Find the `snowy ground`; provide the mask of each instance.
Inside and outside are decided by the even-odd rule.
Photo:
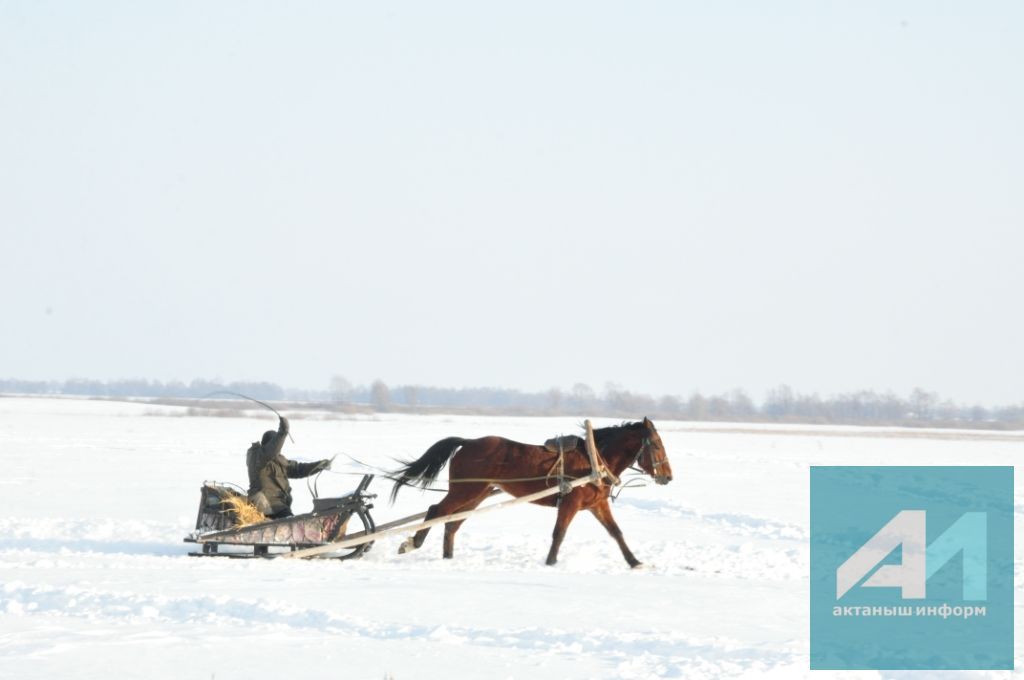
[[[613,509],[628,541],[647,569],[630,571],[610,538],[589,515],[580,515],[571,526],[556,568],[542,565],[555,515],[549,508],[521,507],[469,519],[457,537],[454,560],[441,560],[440,531],[435,530],[418,553],[395,555],[400,538],[379,542],[362,560],[297,562],[190,558],[182,538],[193,528],[202,480],[245,482],[244,454],[248,444],[276,422],[265,412],[251,411],[247,417],[195,417],[182,408],[72,399],[0,398],[0,678],[246,678],[261,677],[410,679],[469,678],[829,677],[808,668],[808,466],[812,464],[1012,464],[1024,454],[1024,433],[937,432],[800,426],[774,427],[657,422],[676,474],[670,486],[626,490]],[[579,419],[430,416],[388,416],[333,419],[294,412],[289,457],[309,460],[343,452],[377,465],[392,466],[392,458],[416,457],[440,437],[496,434],[531,443],[578,430]],[[373,513],[378,523],[423,510],[440,496],[405,489],[394,508],[386,504],[387,485],[374,483],[380,501]],[[320,477],[320,495],[338,495],[352,489],[358,477],[334,473]],[[1016,492],[1016,587],[1020,591],[1024,495]],[[923,677],[917,673],[835,673],[844,678]],[[302,480],[295,484],[298,513],[312,505]],[[1009,677],[1009,673],[953,673],[928,677]],[[1022,646],[1017,643],[1016,666],[1022,668]]]

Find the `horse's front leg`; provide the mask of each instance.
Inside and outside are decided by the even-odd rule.
[[[552,538],[552,543],[547,557],[546,564],[550,566],[556,564],[558,551],[563,540],[568,526],[571,521],[580,508],[580,502],[578,493],[574,491],[568,495],[563,497],[558,507],[558,512]]]
[[[624,540],[622,532],[613,517],[607,496],[590,509],[599,522],[605,527],[608,532],[615,540],[619,546],[625,559],[632,569],[641,564],[639,560],[634,556]]]

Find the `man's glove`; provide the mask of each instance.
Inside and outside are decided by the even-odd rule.
[[[319,472],[331,469],[331,460],[325,459],[318,462],[313,472]]]

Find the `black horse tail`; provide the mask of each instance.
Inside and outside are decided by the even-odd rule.
[[[424,488],[435,480],[443,467],[455,453],[457,449],[470,440],[458,437],[448,437],[433,444],[419,459],[407,463],[393,473],[392,477],[396,480],[390,496],[392,504],[396,499],[398,493],[403,485],[412,485]]]

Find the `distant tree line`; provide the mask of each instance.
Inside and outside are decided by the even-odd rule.
[[[262,400],[284,400],[288,398],[286,390],[275,384],[267,382],[225,382],[204,380],[194,380],[188,383],[177,381],[166,382],[138,379],[111,381],[103,381],[84,379],[72,379],[64,381],[37,381],[0,379],[0,393],[9,394],[86,396],[120,398],[140,397],[159,398],[178,398],[201,399],[218,392],[228,391],[240,393]]]
[[[130,380],[106,381],[75,379],[64,381],[0,380],[0,394],[69,395],[112,398],[144,398],[170,400],[224,399],[223,392],[234,392],[265,401],[302,402],[312,408],[352,412],[396,412],[417,413],[440,412],[527,415],[568,415],[637,418],[645,415],[654,418],[701,421],[879,425],[1005,429],[1024,429],[1024,404],[999,407],[959,404],[922,389],[915,389],[906,397],[866,390],[822,397],[816,394],[802,394],[785,385],[770,390],[760,405],[740,389],[712,396],[696,392],[687,397],[669,395],[657,397],[636,393],[609,383],[601,394],[582,382],[565,391],[557,387],[539,393],[500,388],[448,388],[413,385],[389,386],[379,379],[368,385],[354,385],[341,376],[334,376],[326,390],[289,390],[271,382],[172,381]]]

